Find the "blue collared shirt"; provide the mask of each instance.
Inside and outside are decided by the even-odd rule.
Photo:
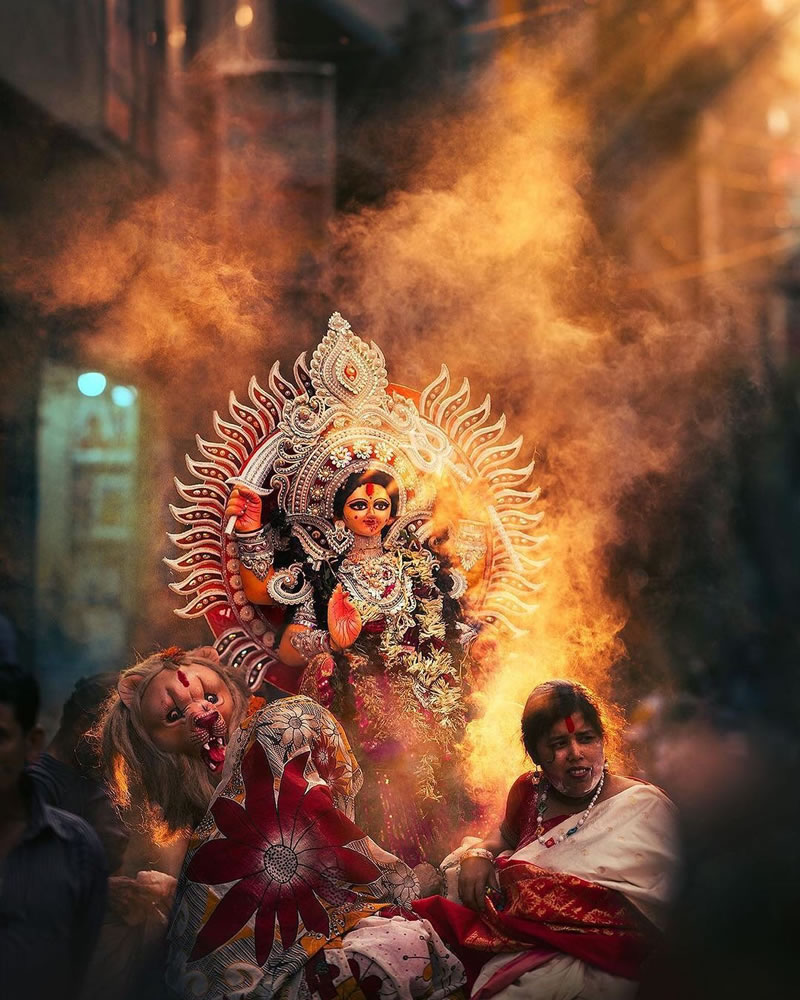
[[[45,752],[40,755],[34,764],[28,766],[27,772],[36,784],[38,794],[44,803],[83,818],[96,832],[106,852],[109,872],[113,874],[120,869],[129,840],[128,830],[112,805],[101,783]]]
[[[21,840],[8,855],[0,868],[0,992],[5,1000],[52,1000],[57,997],[71,1000],[77,995],[98,936],[105,910],[108,874],[104,850],[96,834],[84,820],[46,804],[41,800],[29,778],[25,775],[23,782],[29,805],[29,819]]]

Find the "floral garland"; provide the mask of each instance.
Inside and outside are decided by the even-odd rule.
[[[399,550],[403,572],[413,580],[415,590],[424,589],[432,591],[436,596],[426,597],[418,596],[413,614],[418,638],[412,647],[404,641],[408,630],[397,629],[388,618],[387,626],[381,636],[379,651],[391,675],[403,674],[411,679],[413,693],[419,704],[433,713],[437,724],[451,732],[463,728],[464,720],[460,679],[460,667],[454,666],[452,654],[444,647],[446,636],[443,598],[436,585],[435,574],[437,563],[429,551],[416,552],[410,549]]]

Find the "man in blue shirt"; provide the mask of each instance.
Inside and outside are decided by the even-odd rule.
[[[15,666],[0,666],[0,965],[3,997],[9,1000],[51,1000],[55,996],[71,1000],[77,996],[102,923],[106,899],[108,873],[104,850],[95,832],[83,819],[43,803],[24,768],[40,751],[44,734],[36,722],[39,704],[39,689],[33,676]]]

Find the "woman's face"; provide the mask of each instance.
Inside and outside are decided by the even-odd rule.
[[[343,510],[343,518],[347,527],[353,534],[366,537],[377,536],[392,519],[391,512],[391,499],[386,489],[377,483],[366,483],[353,491],[346,499]]]
[[[551,728],[548,734],[538,741],[536,747],[538,759],[546,778],[559,793],[568,797],[581,798],[593,790],[601,777],[604,761],[604,744],[602,736],[586,722],[582,713],[575,712],[565,718],[557,721]]]

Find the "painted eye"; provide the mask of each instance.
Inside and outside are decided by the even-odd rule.
[[[383,500],[375,501],[374,509],[383,511],[388,509],[390,505],[388,501]]]
[[[358,511],[365,510],[367,506],[366,501],[362,500],[356,500],[349,503],[348,505],[350,509]]]
[[[173,708],[167,713],[166,720],[169,723],[175,723],[182,717],[182,713],[176,708]]]
[[[219,699],[218,695],[212,692],[210,692],[205,695],[205,700],[210,703],[214,704],[218,703]]]

